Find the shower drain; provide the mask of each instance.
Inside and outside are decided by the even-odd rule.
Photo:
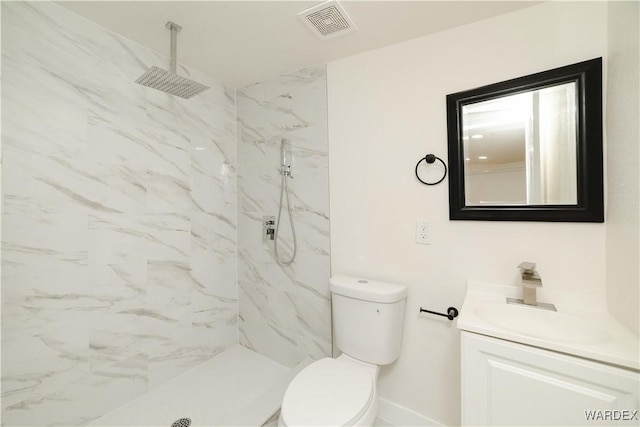
[[[189,418],[180,418],[171,424],[171,427],[189,427],[191,423],[191,419]]]

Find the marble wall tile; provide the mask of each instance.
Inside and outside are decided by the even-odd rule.
[[[246,293],[241,285],[239,288],[239,294],[240,343],[246,347],[251,349],[286,366],[294,366],[298,363],[297,344],[296,337],[295,324],[288,328],[280,328],[270,323],[261,310],[253,301],[253,295],[249,287]]]
[[[2,157],[2,228],[2,418],[5,425],[83,425],[238,342],[236,247],[237,221],[237,176],[235,91],[204,75],[181,65],[179,72],[209,85],[211,89],[187,101],[134,83],[149,66],[168,67],[169,60],[80,17],[51,2],[2,2]]]
[[[285,365],[293,366],[308,357],[315,359],[331,355],[331,321],[329,289],[329,215],[326,86],[326,69],[322,66],[308,68],[284,75],[272,81],[255,84],[242,89],[237,93],[238,148],[238,299],[241,343]],[[281,266],[275,260],[273,243],[262,240],[262,220],[264,215],[277,215],[282,181],[280,173],[280,142],[283,137],[289,140],[294,159],[292,170],[294,178],[287,181],[297,244],[297,257],[291,266]],[[279,229],[279,251],[284,257],[293,251],[293,236],[285,206]]]
[[[2,3],[3,145],[3,362],[3,421],[12,425],[82,425],[239,342],[291,367],[307,357],[319,358],[330,354],[328,195],[326,115],[326,72],[324,67],[312,67],[246,88],[238,94],[197,71],[180,66],[179,72],[209,85],[212,89],[190,100],[176,98],[133,83],[150,65],[167,67],[168,59],[78,17],[52,3],[15,3]],[[274,262],[272,245],[261,240],[262,215],[276,215],[279,196],[279,141],[283,137],[290,139],[295,158],[290,194],[298,240],[298,258],[287,268]],[[284,218],[281,231],[284,252],[291,249],[291,237]]]

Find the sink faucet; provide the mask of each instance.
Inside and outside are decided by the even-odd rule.
[[[529,262],[521,262],[518,266],[521,272],[522,283],[523,287],[523,303],[529,305],[537,306],[536,289],[542,286],[541,276],[535,270],[536,264]]]

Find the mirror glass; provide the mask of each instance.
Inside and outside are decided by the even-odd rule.
[[[449,184],[449,207],[451,220],[604,222],[602,91],[602,58],[594,59],[447,95],[447,117]]]
[[[462,106],[463,129],[462,134],[464,158],[465,200],[466,205],[575,205],[577,201],[576,150],[576,82],[571,82],[470,104]]]

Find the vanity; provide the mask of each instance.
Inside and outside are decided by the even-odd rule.
[[[638,337],[608,313],[603,296],[599,298],[550,292],[542,287],[542,281],[532,262],[522,262],[519,267],[523,286],[506,286],[469,282],[457,324],[461,332],[461,378],[462,426],[574,426],[619,425],[640,426],[640,350]],[[458,221],[604,222],[602,57],[447,95],[447,126],[449,170],[449,219]]]
[[[522,298],[522,287],[493,285],[470,281],[457,324],[461,331],[462,425],[469,426],[510,425],[562,426],[583,425],[621,425],[638,426],[640,422],[640,350],[637,337],[607,313],[601,302],[580,296],[540,291],[539,300],[553,303],[557,311],[547,310],[522,304],[508,304],[507,299]]]

